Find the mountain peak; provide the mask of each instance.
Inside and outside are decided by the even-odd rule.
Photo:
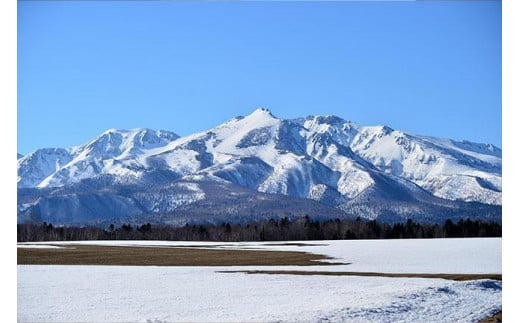
[[[276,118],[269,109],[260,107],[261,108],[258,108],[251,113],[250,116],[267,116],[272,118]]]
[[[102,137],[107,135],[111,135],[118,134],[124,135],[132,133],[137,133],[149,131],[153,131],[153,130],[145,128],[122,129],[114,128],[109,128],[100,134],[98,137]]]
[[[127,130],[118,129],[114,128],[110,128],[106,130],[99,135],[100,138],[101,136],[111,134],[123,132],[127,132]]]

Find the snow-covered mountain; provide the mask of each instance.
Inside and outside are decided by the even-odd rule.
[[[118,216],[124,216],[174,213],[182,209],[187,215],[189,207],[217,199],[220,206],[231,201],[232,192],[247,191],[254,204],[274,196],[292,198],[290,203],[292,210],[301,199],[316,201],[315,208],[332,208],[347,215],[374,218],[384,215],[388,218],[422,217],[431,220],[443,214],[460,215],[474,213],[477,203],[479,211],[488,204],[493,215],[498,215],[501,203],[501,150],[496,146],[407,134],[384,126],[365,127],[334,116],[313,116],[290,120],[277,119],[268,109],[258,109],[246,117],[238,117],[207,131],[180,138],[172,132],[140,129],[128,131],[110,129],[86,144],[66,149],[40,149],[18,159],[19,215],[24,219],[58,212],[63,205],[69,213],[85,214],[83,204],[108,205],[103,211],[110,213],[110,205],[117,205]],[[103,196],[95,201],[81,202],[86,193]],[[227,201],[214,187],[229,191]],[[274,214],[282,210],[270,207]],[[125,194],[115,192],[124,188]],[[220,210],[223,215],[231,212]]]
[[[163,146],[180,137],[174,133],[166,131],[156,131],[148,129],[135,129],[130,131],[109,129],[94,139],[83,145],[65,149],[58,148],[44,149],[39,149],[18,159],[18,187],[22,188],[33,187],[56,187],[78,182],[84,179],[95,177],[102,174],[116,175],[119,182],[131,181],[140,176],[144,170],[134,160],[150,149]]]

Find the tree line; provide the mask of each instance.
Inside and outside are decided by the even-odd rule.
[[[141,225],[124,224],[118,227],[112,224],[105,228],[93,227],[55,226],[49,223],[26,223],[17,225],[17,242],[44,241],[106,240],[160,240],[183,241],[271,241],[304,240],[379,239],[441,238],[480,237],[502,237],[502,231],[501,224],[494,222],[485,222],[470,219],[460,220],[455,223],[448,219],[443,225],[435,224],[424,224],[416,223],[409,219],[404,223],[387,224],[377,222],[376,220],[366,221],[359,218],[352,220],[339,219],[323,221],[312,220],[308,216],[290,221],[287,217],[279,219],[272,219],[267,222],[250,224],[237,224],[223,223],[219,225],[187,225],[179,227],[168,225],[153,225],[149,223]]]

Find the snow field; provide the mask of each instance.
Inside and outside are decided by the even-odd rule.
[[[373,277],[270,275],[251,275],[239,273],[217,273],[218,267],[146,267],[96,266],[19,266],[18,275],[23,284],[18,287],[18,321],[23,322],[176,322],[180,321],[213,322],[317,321],[321,320],[342,321],[348,320],[391,321],[442,321],[447,317],[454,320],[470,321],[484,317],[494,310],[501,308],[501,283],[493,281],[455,282],[438,279],[418,279]]]
[[[229,243],[146,241],[89,241],[82,244],[160,246],[191,246],[245,249],[294,250],[328,254],[352,265],[328,266],[159,267],[147,266],[18,266],[18,322],[175,322],[184,321],[239,322],[293,321],[304,322],[433,322],[446,321],[475,322],[501,309],[502,282],[491,280],[466,281],[460,282],[438,279],[331,276],[272,275],[262,274],[222,273],[217,271],[253,269],[280,270],[288,269],[338,271],[418,272],[425,273],[501,273],[501,239],[433,239],[428,240],[316,241],[300,242],[314,246],[281,245],[277,242],[251,243]],[[24,247],[44,247],[46,243],[27,243]]]

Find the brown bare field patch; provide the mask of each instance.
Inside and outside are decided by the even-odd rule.
[[[279,274],[292,275],[312,275],[335,276],[357,276],[380,277],[409,278],[438,278],[459,281],[486,279],[502,280],[502,274],[433,274],[411,273],[389,273],[367,272],[348,272],[340,271],[342,272],[313,271],[302,271],[268,270],[242,270],[240,271],[218,271],[222,273],[236,273],[259,274],[274,274],[281,275]]]
[[[479,322],[482,323],[498,323],[502,322],[502,310],[494,315],[488,318],[481,321]]]
[[[234,250],[170,247],[141,247],[74,245],[70,244],[65,248],[17,248],[17,264],[22,265],[122,265],[145,266],[248,266],[252,265],[261,266],[303,265],[333,265],[338,263],[320,261],[332,259],[327,256],[302,252],[247,250]]]
[[[289,242],[287,243],[266,243],[263,245],[272,246],[295,246],[299,247],[310,246],[327,246],[327,244],[311,243],[295,243]]]

